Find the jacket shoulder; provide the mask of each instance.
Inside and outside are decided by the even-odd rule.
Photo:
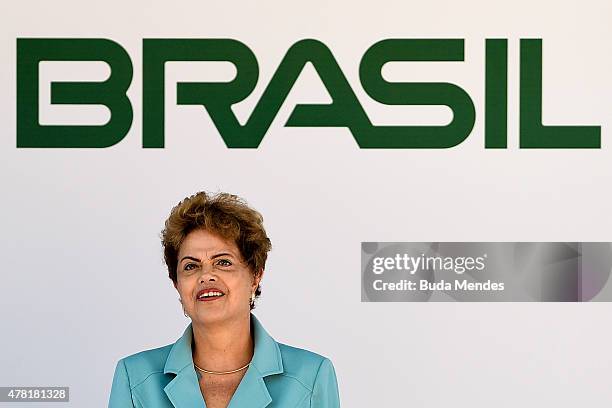
[[[122,359],[125,365],[126,370],[129,376],[132,388],[143,382],[148,377],[152,374],[159,373],[163,373],[165,364],[169,353],[172,347],[172,343],[168,345],[143,351],[127,356]]]
[[[327,358],[311,351],[295,347],[280,343],[278,343],[281,355],[283,366],[283,375],[289,376],[299,381],[310,390],[312,391],[318,372],[324,361],[328,360]]]

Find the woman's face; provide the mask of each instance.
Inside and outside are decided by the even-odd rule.
[[[255,279],[251,270],[243,261],[239,250],[234,243],[225,240],[219,236],[202,229],[197,229],[187,235],[180,247],[178,255],[177,279],[176,288],[181,298],[184,309],[194,323],[210,324],[242,319],[250,313],[250,303],[251,295],[255,290],[261,278]]]

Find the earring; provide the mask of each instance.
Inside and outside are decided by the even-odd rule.
[[[185,317],[189,317],[186,312],[183,304],[182,303],[182,299],[180,298],[178,298],[178,301],[181,303],[184,314]]]
[[[255,301],[255,294],[253,291],[249,300],[250,307],[251,306],[253,306]]]

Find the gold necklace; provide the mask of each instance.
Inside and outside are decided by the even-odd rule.
[[[195,368],[202,372],[209,374],[220,375],[230,374],[233,373],[238,372],[245,369],[246,368],[250,365],[250,362],[248,363],[244,366],[240,368],[234,370],[228,371],[212,371],[206,370],[197,366],[194,361],[194,364]]]

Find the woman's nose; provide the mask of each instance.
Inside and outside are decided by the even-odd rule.
[[[214,271],[211,265],[203,265],[202,270],[202,272],[199,278],[199,282],[202,283],[208,281],[216,281],[216,277],[214,273]]]
[[[214,275],[207,275],[203,274],[200,278],[200,283],[203,283],[207,281],[212,282],[216,281],[216,277],[215,279]]]

